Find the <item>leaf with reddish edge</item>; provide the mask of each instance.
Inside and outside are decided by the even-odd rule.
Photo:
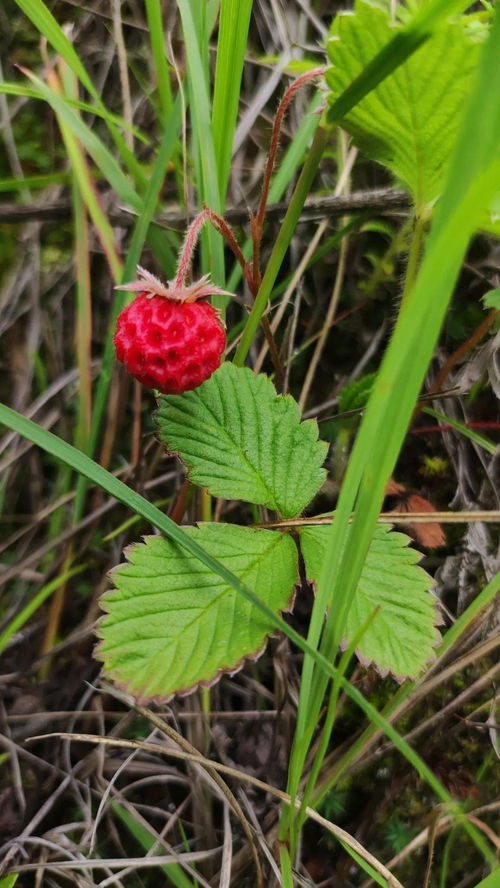
[[[151,536],[126,550],[127,562],[118,566],[112,573],[114,587],[100,600],[105,614],[97,628],[100,640],[96,655],[104,662],[104,673],[129,693],[141,700],[168,700],[174,693],[187,694],[199,685],[210,686],[223,672],[232,674],[240,669],[245,659],[259,656],[275,627],[253,605],[238,595],[232,587],[174,542],[160,536]],[[289,609],[298,577],[297,552],[293,539],[285,534],[230,525],[208,523],[182,529],[196,542],[252,587],[263,601],[277,613]]]
[[[441,637],[436,627],[438,616],[435,598],[428,591],[433,584],[432,578],[416,563],[422,557],[420,553],[409,547],[410,537],[380,525],[375,531],[352,604],[349,610],[344,635],[344,643],[348,645],[377,609],[379,609],[360,640],[356,653],[362,664],[373,663],[384,676],[390,672],[399,680],[409,677],[416,677],[433,655],[433,649]],[[305,562],[307,578],[317,584],[331,528],[327,526],[308,526],[300,530],[301,547]]]

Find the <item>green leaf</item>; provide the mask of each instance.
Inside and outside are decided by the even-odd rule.
[[[392,531],[386,526],[377,526],[372,540],[353,601],[348,613],[343,636],[345,645],[349,644],[376,609],[380,608],[361,638],[356,653],[363,664],[374,662],[383,674],[390,672],[398,678],[417,676],[433,654],[433,649],[440,637],[435,627],[437,613],[434,599],[428,591],[434,580],[416,564],[422,554],[407,546],[411,539],[404,534]],[[318,584],[320,574],[330,534],[329,525],[304,527],[299,534],[308,578]]]
[[[373,387],[374,381],[376,377],[376,373],[371,373],[362,377],[347,384],[342,390],[339,397],[338,407],[340,413],[361,409],[366,406]]]
[[[500,287],[489,290],[482,298],[483,304],[486,309],[490,309],[500,310]]]
[[[157,418],[160,440],[166,444],[169,450],[178,453],[187,468],[191,481],[209,490],[211,494],[229,499],[241,499],[265,506],[288,518],[297,516],[317,493],[325,477],[325,472],[321,467],[326,455],[327,445],[319,441],[317,423],[311,420],[301,423],[298,405],[290,396],[278,396],[269,378],[265,374],[254,375],[251,370],[225,363],[199,388],[178,396],[160,397]]]
[[[99,627],[101,642],[97,654],[104,662],[104,671],[129,692],[143,699],[166,699],[175,692],[186,693],[200,684],[209,685],[223,672],[233,673],[240,668],[245,658],[258,656],[274,625],[247,601],[242,599],[228,582],[222,579],[176,544],[160,536],[149,536],[143,543],[130,547],[126,553],[129,563],[118,566],[113,577],[116,588],[103,597],[102,604],[106,614]],[[239,577],[254,588],[261,599],[276,613],[288,608],[298,576],[296,547],[290,536],[274,532],[220,524],[204,524],[197,528],[184,528],[185,532]]]
[[[466,27],[471,17],[464,16],[459,20],[442,25],[430,39],[351,110],[342,122],[342,126],[353,135],[354,141],[368,156],[387,166],[410,190],[419,211],[429,205],[440,193],[461,122],[464,103],[469,95],[481,45]],[[370,0],[357,0],[354,13],[339,14],[334,20],[328,45],[328,52],[332,66],[326,75],[332,99],[336,99],[372,58],[396,34],[404,29],[403,23],[392,20],[390,0],[375,3]]]

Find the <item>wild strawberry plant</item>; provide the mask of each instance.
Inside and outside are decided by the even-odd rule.
[[[299,578],[297,542],[303,554],[307,578],[314,584],[318,579],[329,530],[328,526],[301,525],[286,527],[286,519],[295,519],[307,508],[324,483],[327,445],[319,440],[316,421],[301,422],[298,406],[292,396],[279,396],[268,376],[226,362],[202,386],[179,395],[160,397],[156,419],[159,437],[169,452],[179,454],[190,480],[219,498],[244,500],[273,511],[278,523],[285,518],[285,526],[273,530],[220,523],[202,523],[186,530],[196,542],[255,590],[260,599],[278,613],[292,609]],[[127,549],[127,562],[113,571],[114,589],[105,595],[102,603],[106,614],[99,626],[99,652],[106,674],[140,699],[164,699],[214,681],[221,672],[235,672],[245,658],[258,656],[274,627],[263,619],[261,613],[176,544],[160,537],[151,537]],[[363,630],[356,650],[362,662],[374,662],[383,673],[391,672],[398,677],[416,676],[431,657],[437,639],[435,602],[430,592],[433,580],[416,563],[421,556],[408,546],[409,537],[383,526],[374,535],[342,640],[348,646]]]

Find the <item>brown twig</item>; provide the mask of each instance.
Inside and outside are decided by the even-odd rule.
[[[301,214],[301,221],[327,217],[336,218],[349,213],[368,212],[383,213],[406,209],[411,205],[407,192],[386,188],[354,192],[346,196],[323,196],[307,200]],[[0,204],[0,221],[15,224],[23,224],[30,221],[52,222],[70,219],[72,215],[72,204],[70,200],[47,201],[26,205],[11,203]],[[184,229],[186,222],[186,214],[178,211],[165,211],[157,215],[153,221],[158,226],[173,229]],[[129,210],[118,208],[111,208],[108,214],[111,224],[127,228],[136,224],[136,214]],[[232,208],[225,212],[225,220],[235,225],[244,224],[248,221],[248,210],[240,208]],[[283,201],[266,206],[266,219],[278,219],[283,216],[288,208],[288,203]],[[107,203],[107,196],[105,192],[101,194],[101,199]]]

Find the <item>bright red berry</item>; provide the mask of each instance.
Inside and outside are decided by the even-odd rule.
[[[223,292],[208,283],[206,278],[188,287],[180,287],[171,282],[165,286],[140,268],[140,280],[131,284],[124,285],[122,289],[143,291],[119,314],[114,341],[118,360],[124,363],[129,371],[139,382],[148,387],[157,389],[165,394],[177,394],[194,389],[207,380],[220,365],[226,342],[225,330],[216,309],[207,302],[198,300],[214,292]]]

